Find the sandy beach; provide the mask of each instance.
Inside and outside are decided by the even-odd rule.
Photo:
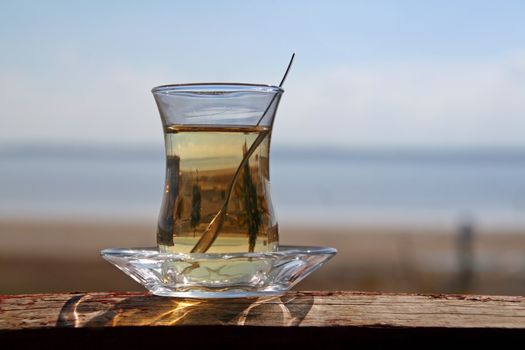
[[[525,236],[524,232],[490,232],[476,231],[468,249],[470,258],[466,263],[460,257],[457,233],[451,230],[433,229],[366,227],[336,228],[306,227],[288,225],[280,227],[281,244],[333,246],[340,251],[335,258],[296,287],[303,290],[352,290],[398,292],[460,293],[465,292],[471,293],[521,295],[525,294]],[[101,249],[111,247],[155,246],[155,223],[139,221],[129,223],[99,220],[87,221],[50,221],[0,220],[0,293],[30,293],[60,291],[80,291],[141,290],[143,288],[98,256]],[[467,283],[459,281],[466,272],[468,279]]]

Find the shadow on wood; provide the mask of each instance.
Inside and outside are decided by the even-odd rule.
[[[129,296],[111,305],[107,311],[100,307],[93,308],[95,303],[104,303],[104,300],[96,300],[97,297],[90,294],[74,295],[65,303],[60,312],[57,322],[57,327],[102,327],[125,326],[150,326],[214,324],[221,325],[259,325],[267,323],[269,318],[275,323],[279,323],[283,326],[290,326],[299,325],[310,310],[313,304],[313,295],[306,299],[292,296],[261,298],[201,300],[195,299],[170,298],[147,295]]]

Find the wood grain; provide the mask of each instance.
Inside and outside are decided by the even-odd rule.
[[[214,340],[213,333],[222,341],[229,340],[255,348],[254,344],[248,345],[250,339],[260,345],[270,346],[275,337],[291,337],[293,344],[314,344],[322,341],[321,337],[333,337],[341,341],[349,337],[360,344],[383,341],[430,339],[438,343],[452,340],[485,343],[490,340],[507,339],[525,340],[525,298],[504,296],[395,294],[347,292],[291,292],[279,297],[256,299],[199,300],[157,297],[144,293],[79,293],[19,295],[4,295],[0,297],[0,339],[14,346],[44,339],[55,342],[54,347],[68,346],[67,337],[85,338],[83,345],[91,344],[91,334],[95,332],[98,338],[107,340],[117,339],[137,346],[136,336],[145,337],[158,344],[169,344],[172,336],[166,334],[178,334],[177,343],[190,345]]]

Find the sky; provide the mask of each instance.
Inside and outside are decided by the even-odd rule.
[[[525,147],[525,1],[232,1],[0,1],[0,145],[27,143],[36,144],[55,143],[159,145],[163,142],[160,120],[150,89],[159,84],[215,81],[278,84],[292,52],[297,55],[287,82],[275,124],[272,142],[292,146],[383,147]]]

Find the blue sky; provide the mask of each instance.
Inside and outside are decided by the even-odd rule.
[[[281,144],[389,147],[394,146],[425,147],[525,146],[525,1],[270,1],[258,2],[236,1],[74,1],[1,1],[0,6],[0,140],[7,142],[80,142],[158,144],[162,142],[160,123],[149,89],[157,84],[212,81],[278,83],[292,50],[298,54],[288,82],[276,123],[274,141]]]

